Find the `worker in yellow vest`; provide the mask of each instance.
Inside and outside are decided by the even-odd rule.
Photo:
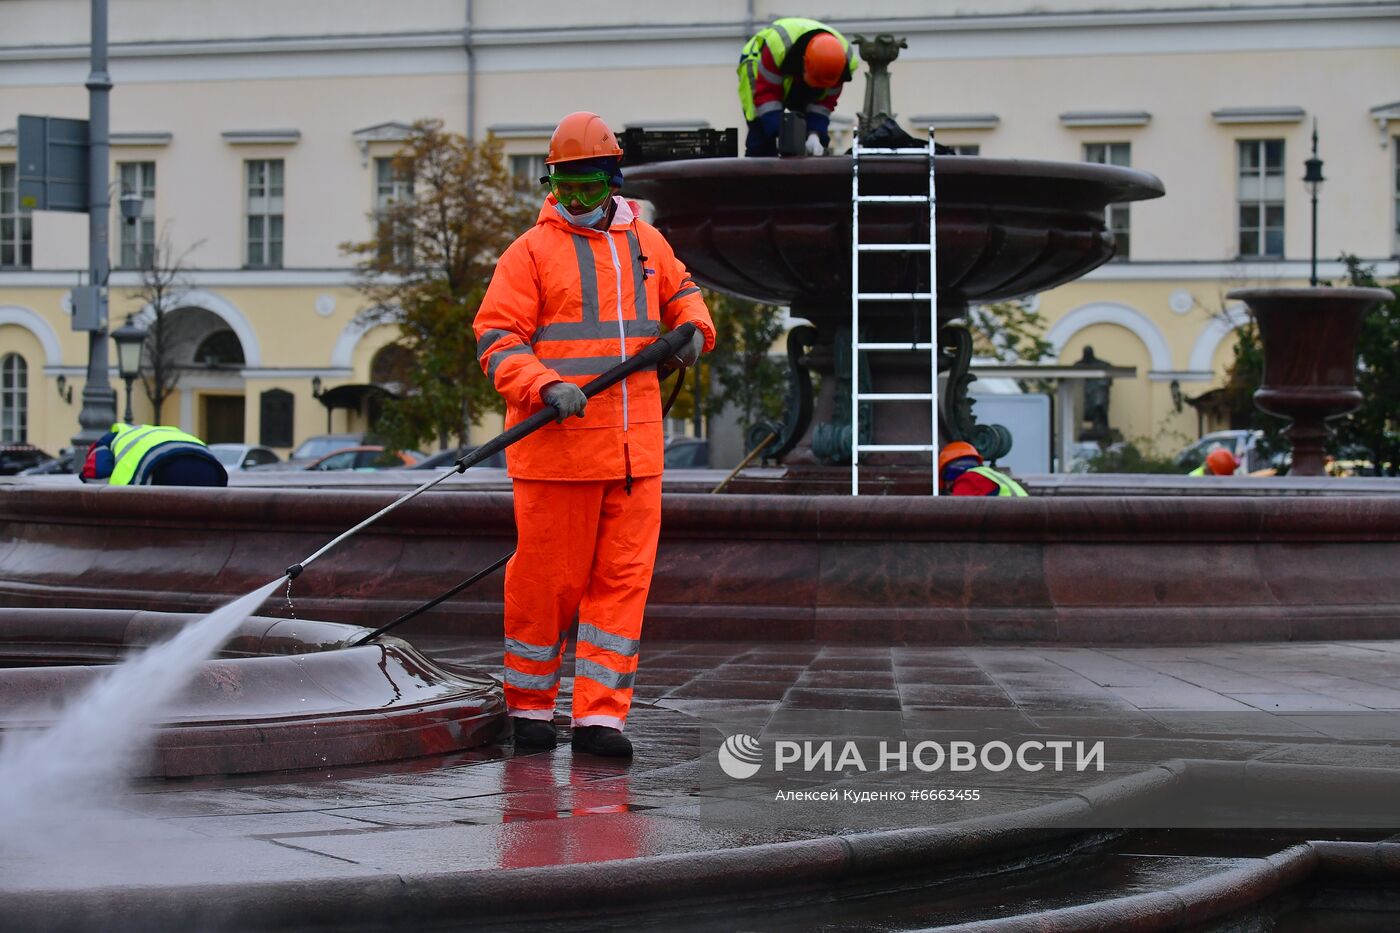
[[[940,492],[945,495],[962,496],[982,496],[1027,497],[1028,493],[1021,485],[1009,476],[983,464],[983,460],[977,449],[967,442],[955,441],[944,447],[939,456]]]
[[[116,423],[109,432],[90,447],[80,476],[83,482],[104,482],[111,485],[224,486],[228,485],[227,471],[200,439],[173,427]]]
[[[815,20],[797,17],[779,19],[752,37],[743,48],[738,68],[740,102],[749,128],[745,146],[747,156],[777,156],[783,114],[786,109],[801,115],[805,122],[807,155],[822,155],[830,143],[829,124],[843,85],[854,77],[858,63],[849,41],[835,29]]]

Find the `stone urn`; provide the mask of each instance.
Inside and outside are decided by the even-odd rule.
[[[1263,383],[1254,396],[1255,405],[1264,412],[1293,420],[1287,433],[1293,445],[1292,474],[1310,476],[1324,476],[1323,449],[1327,434],[1326,420],[1341,416],[1358,408],[1363,398],[1355,386],[1356,345],[1363,316],[1377,305],[1392,298],[1391,291],[1377,288],[1352,288],[1302,287],[1231,290],[1225,297],[1245,302],[1258,324],[1264,355]]]

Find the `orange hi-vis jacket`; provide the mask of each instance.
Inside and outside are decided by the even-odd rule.
[[[552,194],[547,197],[534,227],[519,237],[501,256],[474,323],[480,365],[507,404],[505,427],[512,427],[544,406],[540,390],[560,379],[582,386],[654,341],[666,329],[692,321],[704,335],[704,350],[714,347],[715,330],[699,290],[660,232],[639,218],[636,204],[615,196],[615,215],[607,232],[572,225],[558,215]],[[514,478],[541,480],[609,480],[660,475],[663,468],[662,404],[657,373],[642,370],[589,400],[583,417],[548,424],[507,449],[508,473]]]

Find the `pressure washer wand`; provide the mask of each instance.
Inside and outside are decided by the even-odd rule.
[[[547,406],[511,428],[457,460],[454,470],[448,471],[411,491],[335,538],[301,561],[288,567],[284,573],[287,578],[295,579],[312,563],[341,543],[396,509],[455,474],[462,472],[558,418],[558,411],[551,406]],[[580,388],[586,397],[593,397],[640,370],[657,367],[677,354],[688,345],[695,330],[695,324],[685,323],[661,337],[635,355],[623,361]]]

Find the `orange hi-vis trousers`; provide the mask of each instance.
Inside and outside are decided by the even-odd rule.
[[[644,610],[656,558],[661,512],[661,476],[634,479],[629,496],[623,480],[563,481],[514,480],[514,510],[518,539],[516,553],[506,566],[504,692],[510,716],[545,720],[552,719],[566,638],[576,614],[579,621],[573,699],[573,725],[624,728],[637,669]]]

